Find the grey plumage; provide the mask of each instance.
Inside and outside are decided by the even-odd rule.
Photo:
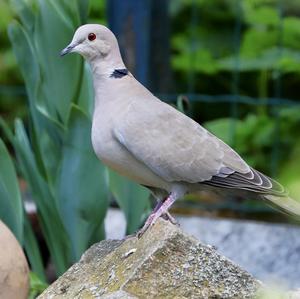
[[[193,120],[157,98],[143,86],[126,70],[119,51],[117,40],[110,30],[100,25],[84,25],[77,30],[71,43],[62,53],[71,52],[79,52],[90,64],[92,69],[95,93],[95,106],[93,118],[92,141],[94,149],[98,157],[108,166],[120,173],[151,189],[160,202],[156,210],[146,223],[144,230],[156,220],[162,213],[166,213],[173,201],[187,193],[203,189],[207,187],[250,192],[275,203],[290,213],[300,215],[300,205],[297,201],[290,199],[282,186],[275,181],[250,167],[234,150]],[[91,33],[96,34],[97,38],[90,42],[87,37]],[[170,194],[167,200],[162,199],[166,194]]]

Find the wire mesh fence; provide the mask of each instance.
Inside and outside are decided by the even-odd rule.
[[[164,52],[165,60],[171,59],[172,93],[162,92],[160,88],[152,87],[158,96],[166,101],[176,103],[179,94],[183,94],[188,100],[192,107],[190,114],[204,125],[212,119],[219,118],[227,118],[227,122],[223,122],[223,130],[220,137],[228,142],[242,154],[251,165],[275,177],[279,176],[284,160],[288,159],[296,140],[287,142],[287,136],[281,136],[299,127],[298,120],[282,116],[292,110],[300,108],[297,96],[286,83],[293,76],[298,83],[298,71],[288,72],[292,65],[299,65],[299,44],[292,44],[290,40],[292,33],[298,35],[299,31],[294,27],[299,21],[297,16],[300,9],[299,5],[288,1],[238,1],[202,1],[190,0],[169,2],[169,21],[152,19],[150,32],[157,30],[162,27],[171,27],[169,39],[171,44],[171,54],[169,58]],[[220,209],[227,207],[232,210],[253,211],[266,211],[263,205],[248,204],[229,201],[224,203],[213,204],[209,203],[207,208]],[[132,21],[133,27],[138,26],[133,31],[148,35],[151,46],[151,35],[147,26],[137,25]],[[150,74],[144,83],[150,87],[154,76],[163,78],[158,65],[153,76]],[[241,146],[241,128],[248,126],[252,134],[247,133],[243,136],[242,141],[247,144]],[[225,40],[227,49],[222,52],[222,44],[212,40],[214,35],[222,41]],[[287,119],[295,124],[284,131],[282,125]],[[122,37],[122,28],[115,27],[113,18],[110,23],[118,34]],[[218,21],[219,16],[226,13],[230,15],[225,21]],[[260,135],[260,144],[251,144],[251,139],[256,139]],[[206,88],[210,81],[214,81],[216,87]],[[148,55],[162,55],[158,52],[148,51]],[[222,88],[222,81],[227,81],[227,88]],[[293,132],[290,139],[297,137],[297,133]],[[286,76],[284,84],[284,89],[282,80],[282,76]],[[286,63],[292,56],[291,65]],[[152,6],[147,1],[145,8]],[[134,20],[134,9],[130,17]],[[251,82],[255,87],[250,89]],[[155,7],[155,1],[150,1]],[[221,27],[226,27],[226,33]],[[246,85],[249,77],[250,84]],[[221,37],[223,33],[227,38]],[[209,114],[202,111],[208,110]],[[213,128],[209,123],[208,128]],[[151,73],[151,67],[147,70]],[[126,47],[125,43],[121,48]]]
[[[285,119],[281,114],[282,109],[300,109],[297,93],[288,91],[290,85],[283,81],[283,77],[293,78],[295,83],[292,87],[299,83],[300,65],[300,39],[291,46],[291,30],[295,36],[300,36],[300,31],[296,28],[300,23],[300,5],[291,1],[275,0],[246,0],[218,1],[198,0],[176,1],[140,1],[138,7],[134,1],[116,1],[109,1],[107,14],[113,31],[119,35],[122,44],[130,48],[131,35],[122,34],[120,28],[129,28],[133,35],[143,35],[143,38],[136,38],[133,51],[138,51],[135,56],[134,72],[142,82],[151,87],[151,79],[148,73],[154,72],[154,77],[160,77],[167,82],[171,82],[170,92],[161,87],[153,91],[166,101],[176,103],[180,94],[184,94],[193,108],[191,114],[199,121],[204,123],[217,118],[229,118],[223,131],[228,142],[239,151],[240,127],[247,126],[248,122],[243,122],[249,113],[268,119],[268,123],[258,122],[258,126],[253,126],[253,130],[260,130],[262,126],[271,124],[271,133],[266,135],[268,142],[267,146],[255,147],[247,154],[255,156],[258,152],[261,157],[257,165],[271,175],[278,176],[280,166],[291,151],[286,148],[295,144],[286,142],[286,136],[282,136],[282,123]],[[0,85],[0,98],[26,98],[24,87]],[[228,201],[225,205],[230,209],[251,210],[265,210],[262,206],[240,205],[234,207]],[[151,44],[153,31],[163,31],[163,35],[156,42],[169,40],[156,46]],[[158,55],[153,49],[163,52],[162,57],[156,64],[153,71],[153,56]],[[167,66],[164,61],[169,61],[170,72],[166,72]],[[205,106],[208,113],[198,112]],[[255,88],[249,87],[252,82],[258,83]],[[209,205],[214,208],[223,208],[224,204],[216,206]],[[248,56],[250,45],[255,49]],[[298,119],[296,119],[294,129],[299,127]],[[261,45],[259,50],[255,50],[256,43]],[[222,88],[222,81],[226,82],[226,88]],[[157,65],[163,62],[163,70]],[[154,14],[159,14],[159,21]],[[167,12],[168,18],[163,18]],[[257,31],[257,38],[253,38]]]

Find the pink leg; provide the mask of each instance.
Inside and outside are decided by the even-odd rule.
[[[147,230],[150,226],[152,226],[161,215],[168,213],[168,210],[175,201],[177,199],[171,193],[165,200],[158,203],[152,213],[150,214],[143,227],[138,231],[137,236],[140,238]]]
[[[173,224],[179,226],[179,224],[175,218],[168,212],[167,212],[161,216],[164,218],[164,219],[169,221]]]

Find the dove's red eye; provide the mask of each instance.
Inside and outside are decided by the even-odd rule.
[[[96,35],[93,33],[89,33],[88,38],[91,42],[92,41],[96,39]]]

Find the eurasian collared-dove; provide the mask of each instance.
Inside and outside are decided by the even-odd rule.
[[[157,205],[140,231],[140,235],[162,215],[169,215],[168,210],[175,200],[190,192],[202,190],[236,191],[246,195],[252,194],[275,203],[284,210],[292,214],[300,215],[300,203],[288,197],[283,187],[278,183],[252,168],[231,148],[190,118],[169,105],[161,101],[135,79],[131,73],[126,69],[121,57],[116,37],[109,29],[101,25],[88,24],[78,28],[70,44],[62,51],[61,56],[74,51],[80,54],[89,62],[92,70],[95,95],[95,103],[92,130],[92,142],[96,155],[109,167],[121,174],[149,188],[158,200]]]

